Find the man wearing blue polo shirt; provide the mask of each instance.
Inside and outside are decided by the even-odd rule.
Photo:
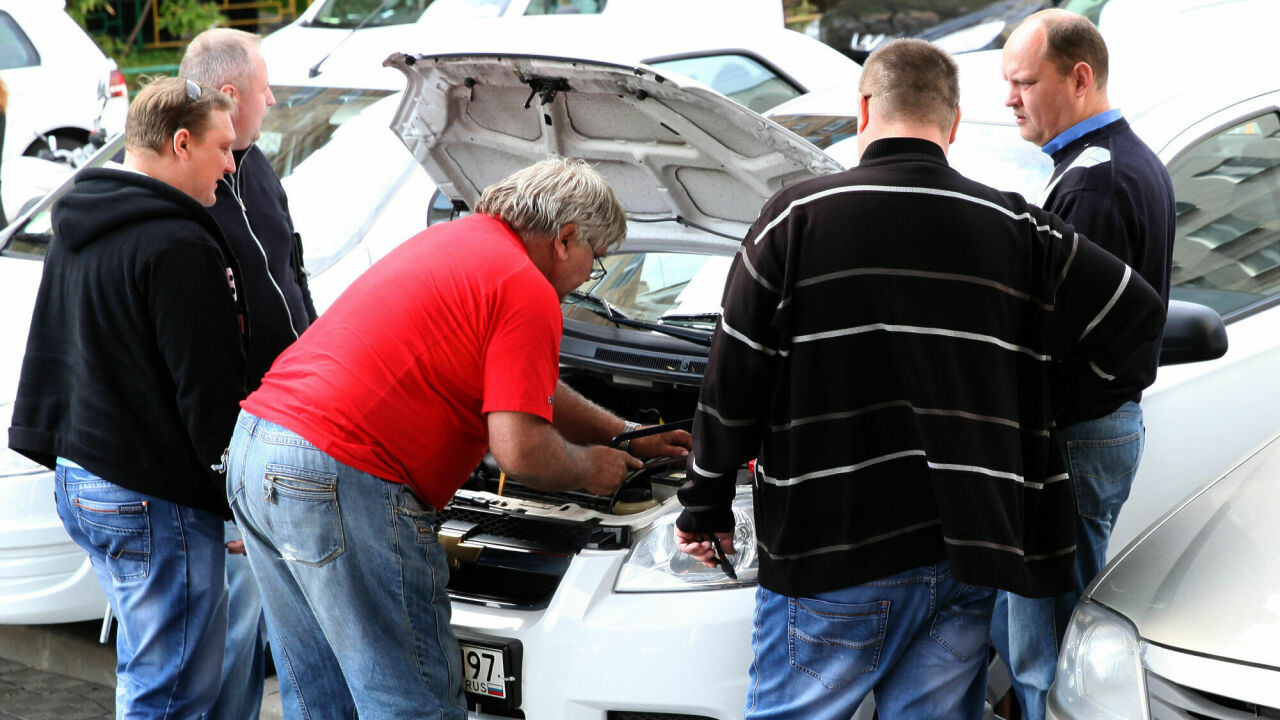
[[[1010,37],[1004,48],[1002,70],[1010,90],[1005,104],[1013,110],[1022,138],[1038,145],[1053,158],[1055,169],[1037,203],[1058,215],[1090,239],[1127,263],[1168,301],[1171,255],[1176,224],[1172,183],[1161,161],[1134,133],[1117,108],[1112,110],[1107,95],[1108,52],[1101,34],[1087,18],[1062,10],[1045,10],[1029,17]],[[1141,392],[1155,379],[1159,346],[1157,342],[1143,361],[1134,363],[1117,378],[1107,377],[1098,367],[1063,365],[1066,382],[1056,419],[1078,506],[1075,592],[1055,598],[1032,600],[1003,592],[998,598],[992,628],[992,642],[1010,667],[1016,695],[1028,720],[1044,718],[1047,692],[1054,677],[1058,649],[1079,594],[1104,566],[1110,534],[1138,467],[1145,437],[1140,405]]]

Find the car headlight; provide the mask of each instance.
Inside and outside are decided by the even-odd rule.
[[[738,576],[737,580],[729,579],[719,567],[708,568],[676,548],[674,537],[674,523],[680,512],[678,508],[658,518],[652,525],[640,532],[618,576],[615,586],[616,592],[664,592],[718,589],[755,585],[757,576],[758,561],[750,487],[740,487],[732,504],[735,519],[734,546],[736,553],[727,555]]]
[[[1144,671],[1142,667],[1140,643],[1135,629],[1126,619],[1096,603],[1085,601],[1077,606],[1067,630],[1048,703],[1057,717],[1127,720],[1149,717]]]
[[[0,404],[0,427],[3,431],[4,444],[0,448],[0,477],[7,477],[47,472],[46,468],[26,458],[8,447],[8,430],[12,420],[13,402]]]

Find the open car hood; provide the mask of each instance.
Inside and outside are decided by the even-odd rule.
[[[785,184],[843,169],[835,161],[787,130],[698,83],[676,75],[666,76],[645,65],[633,67],[546,57],[483,55],[412,56],[396,53],[383,63],[405,73],[408,87],[391,126],[446,196],[473,208],[484,187],[522,168],[555,154],[587,160],[608,180],[631,220],[649,221],[679,218],[692,224],[741,237],[766,200]]]

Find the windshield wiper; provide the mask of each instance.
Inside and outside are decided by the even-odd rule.
[[[355,32],[363,28],[366,24],[383,10],[391,0],[381,0],[378,5],[361,19],[359,23],[352,28],[348,33],[308,70],[308,78],[316,78],[321,72],[320,68],[329,58],[335,52],[349,39],[353,36]]]
[[[710,347],[712,336],[711,332],[663,325],[660,323],[630,318],[604,299],[591,293],[574,290],[569,295],[580,300],[585,300],[593,306],[590,310],[597,315],[606,319],[618,326],[646,329],[700,345],[706,347]]]
[[[716,312],[706,312],[702,313],[689,313],[685,314],[673,313],[663,315],[657,321],[661,323],[709,323],[714,326],[720,319],[722,313]]]

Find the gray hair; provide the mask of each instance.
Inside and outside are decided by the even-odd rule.
[[[532,237],[554,236],[566,224],[575,222],[579,239],[590,246],[595,253],[606,253],[624,241],[626,234],[626,216],[613,191],[601,175],[581,159],[554,157],[520,170],[486,188],[477,203],[475,210],[505,221],[527,244]]]
[[[188,45],[180,64],[179,75],[206,86],[216,88],[229,84],[242,89],[255,70],[255,66],[250,51],[258,48],[261,38],[254,34],[231,28],[214,28],[198,34]]]

